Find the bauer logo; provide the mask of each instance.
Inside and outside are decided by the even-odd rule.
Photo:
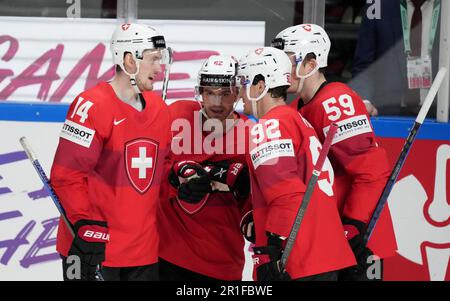
[[[251,151],[250,154],[254,168],[256,168],[261,165],[272,159],[283,157],[295,157],[293,144],[291,139],[282,139],[280,140],[276,140],[264,143],[265,144],[260,145]]]
[[[332,144],[334,144],[347,139],[361,134],[368,133],[372,132],[372,128],[368,119],[366,115],[359,115],[337,122],[338,128],[337,132],[333,140]],[[329,126],[323,128],[324,135],[326,136],[329,130]]]
[[[101,226],[95,225],[85,225],[81,227],[80,227],[78,231],[78,235],[83,238],[83,240],[90,242],[107,242],[111,239],[105,228]]]
[[[95,134],[95,130],[90,129],[69,120],[66,120],[64,124],[61,132],[60,137],[82,146],[88,148],[89,148]]]

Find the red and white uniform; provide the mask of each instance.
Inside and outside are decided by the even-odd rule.
[[[337,135],[330,150],[329,157],[336,174],[336,184],[339,208],[341,216],[361,221],[367,224],[386,183],[390,173],[390,169],[385,150],[378,146],[369,116],[362,100],[358,94],[344,83],[324,83],[311,101],[300,108],[300,113],[309,121],[316,131],[321,142],[325,140],[325,134],[332,122],[338,123]],[[381,258],[385,258],[394,255],[397,247],[388,206],[385,206],[377,225],[368,244],[368,248]],[[299,100],[297,98],[291,105],[297,109]]]
[[[70,106],[60,137],[51,172],[51,182],[72,224],[81,219],[107,221],[111,241],[106,244],[106,259],[103,264],[110,267],[142,266],[157,262],[159,237],[156,226],[156,212],[159,199],[160,187],[164,171],[164,160],[169,151],[170,133],[169,114],[167,106],[159,96],[152,92],[143,92],[146,103],[145,108],[140,112],[118,99],[111,85],[103,81],[93,88],[80,94]],[[65,224],[60,221],[57,239],[57,250],[66,257],[72,242],[72,237]]]
[[[250,201],[237,201],[231,193],[211,193],[206,202],[189,208],[184,207],[178,202],[176,189],[171,186],[169,192],[169,200],[160,202],[159,219],[159,228],[162,239],[160,243],[160,257],[173,264],[206,276],[223,280],[241,280],[245,261],[244,252],[244,240],[240,230],[240,221],[243,215],[249,210]],[[182,137],[184,143],[191,141],[190,147],[182,154],[173,154],[173,162],[185,160],[191,160],[199,163],[224,161],[245,163],[245,148],[237,154],[239,140],[243,146],[245,139],[236,126],[230,130],[227,135],[234,131],[233,140],[229,141],[223,135],[216,139],[217,144],[223,143],[223,150],[219,153],[208,153],[203,146],[209,134],[202,131],[200,107],[198,102],[186,100],[179,100],[169,106],[173,120],[172,125],[173,135],[172,150],[174,151],[174,145],[180,143],[179,139]],[[236,113],[239,122],[244,122],[247,118]],[[185,126],[180,128],[175,125],[177,121],[184,121],[178,124]]]
[[[313,128],[308,125],[298,112],[285,105],[272,108],[251,130],[251,145],[248,159],[251,176],[251,193],[256,234],[256,247],[268,245],[266,232],[276,233],[281,236],[288,237],[294,223],[295,217],[306,190],[307,184],[312,174],[314,165],[318,158],[321,146]],[[345,238],[337,207],[333,186],[327,178],[333,172],[330,164],[327,160],[303,219],[294,246],[287,263],[287,271],[293,279],[341,269],[355,264],[355,258]]]

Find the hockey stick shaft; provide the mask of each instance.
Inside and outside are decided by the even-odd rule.
[[[35,154],[27,140],[26,137],[21,137],[19,140],[22,146],[31,162],[43,184],[45,188],[49,194],[54,204],[58,210],[62,217],[64,222],[68,228],[73,237],[75,237],[74,229],[72,225],[69,221],[67,217],[66,213],[56,193],[51,185],[49,180],[47,176]],[[104,280],[98,268],[96,272],[96,275],[100,281],[104,281]]]
[[[48,178],[40,163],[25,137],[20,138],[20,142],[27,155],[45,187],[51,198],[54,204],[58,210],[62,217],[66,225],[73,236],[75,236],[73,227],[69,221],[67,217],[66,213],[62,206],[56,193],[52,187]]]
[[[173,52],[171,47],[168,47],[167,49],[169,53],[169,62],[165,67],[164,75],[164,79],[162,89],[162,98],[165,102],[167,97],[168,82],[169,84],[170,69],[173,62]]]
[[[441,68],[437,74],[430,89],[420,110],[413,126],[409,133],[404,145],[387,182],[374,210],[374,211],[365,231],[363,238],[364,245],[366,245],[370,239],[374,229],[384,207],[387,202],[390,193],[406,159],[419,130],[432,104],[447,71],[447,68]]]
[[[337,124],[331,124],[323,145],[318,159],[315,166],[311,177],[309,181],[304,195],[297,213],[294,223],[287,240],[281,260],[281,270],[284,270],[286,266],[288,258],[293,248],[296,239],[308,205],[310,201],[315,188],[317,182],[322,170],[322,168],[332,143],[333,137],[335,136],[337,129]]]

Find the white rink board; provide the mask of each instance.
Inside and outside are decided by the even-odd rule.
[[[84,90],[90,70],[89,84],[94,83],[112,67],[112,58],[109,46],[111,35],[118,24],[116,20],[106,19],[86,19],[5,17],[0,17],[0,40],[5,39],[15,41],[0,43],[0,49],[1,71],[6,70],[12,74],[0,81],[0,100],[71,102],[77,94]],[[169,96],[172,89],[181,89],[185,91],[193,91],[197,77],[197,72],[205,58],[197,59],[206,53],[233,54],[237,59],[252,49],[264,46],[265,21],[221,21],[169,20],[139,20],[138,22],[156,27],[160,34],[164,34],[167,44],[178,54],[171,68],[171,74],[179,77],[169,82]],[[54,70],[49,85],[42,88],[40,84],[17,87],[24,82],[19,75],[37,63],[40,67],[35,70],[34,76],[45,75],[48,70]],[[87,65],[73,76],[73,84],[67,84],[68,89],[62,89],[61,84],[82,59],[95,49],[97,54],[95,58],[84,62],[92,63],[92,69]],[[160,90],[163,82],[159,81],[155,83],[155,90]],[[47,60],[38,61],[48,52]],[[7,52],[9,60],[1,58]],[[101,79],[108,80],[112,78],[108,77]]]
[[[7,187],[12,192],[0,194],[0,215],[8,212],[19,211],[22,216],[8,219],[0,220],[0,241],[14,239],[27,224],[35,222],[34,226],[25,238],[29,243],[20,245],[12,255],[7,263],[0,263],[0,280],[62,280],[61,265],[59,260],[40,261],[44,258],[35,258],[34,263],[27,266],[25,258],[27,253],[43,232],[44,228],[41,223],[46,220],[59,217],[59,213],[49,197],[33,199],[29,197],[28,193],[39,190],[44,187],[28,158],[13,162],[0,164],[0,189]],[[0,146],[0,154],[19,152],[23,150],[19,141],[19,137],[26,136],[48,176],[58,142],[58,138],[62,123],[24,122],[14,122],[0,121],[0,133],[2,133],[2,142]],[[52,254],[57,257],[55,245],[42,249],[34,255],[38,256]],[[0,260],[5,260],[6,248],[1,248],[0,253]],[[57,237],[55,228],[48,239]]]

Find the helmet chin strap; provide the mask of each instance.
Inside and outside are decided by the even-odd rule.
[[[246,86],[246,94],[247,98],[251,101],[252,107],[252,111],[253,115],[255,118],[259,118],[257,110],[257,102],[263,98],[267,93],[269,89],[270,88],[266,85],[264,90],[263,91],[258,97],[254,98],[250,96],[250,84],[249,84],[247,85]]]
[[[136,76],[139,72],[140,62],[139,60],[135,58],[136,65],[136,69],[137,68],[135,73],[128,73],[122,63],[122,66],[121,66],[124,73],[129,76],[130,80],[130,83],[136,94],[137,93],[141,98],[140,94],[143,92],[138,88],[137,83]]]
[[[316,67],[309,73],[305,75],[300,75],[300,68],[301,64],[297,64],[296,71],[296,75],[300,80],[299,84],[297,88],[296,94],[300,94],[301,90],[302,91],[304,84],[306,78],[308,78],[314,74],[319,70],[319,66],[320,65],[316,64]]]

